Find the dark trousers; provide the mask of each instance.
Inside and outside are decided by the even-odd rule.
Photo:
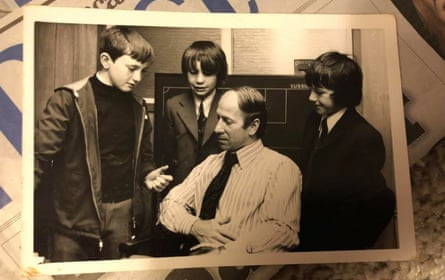
[[[75,236],[57,232],[52,232],[50,242],[51,250],[50,259],[55,262],[62,261],[76,261],[83,260],[106,259],[118,259],[122,256],[119,251],[119,244],[130,239],[130,226],[132,200],[128,199],[120,202],[111,202],[103,203],[105,216],[104,219],[104,229],[101,240],[103,244],[99,244],[99,240],[89,238],[81,236]]]
[[[133,240],[126,242],[120,244],[120,250],[122,255],[126,257],[133,255],[143,255],[155,257],[164,257],[185,256],[190,255],[190,248],[198,243],[198,242],[193,236],[174,233],[170,231],[161,224],[158,224],[155,229],[152,235],[146,238]]]

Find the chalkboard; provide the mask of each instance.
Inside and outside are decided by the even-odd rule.
[[[266,134],[263,140],[265,145],[286,155],[295,160],[301,148],[302,135],[305,121],[310,111],[314,108],[308,100],[309,90],[304,82],[304,78],[295,76],[269,75],[229,75],[224,85],[221,89],[229,89],[234,87],[246,85],[251,86],[257,89],[265,96],[268,113],[267,117],[268,119],[266,130]],[[155,129],[163,126],[165,107],[166,100],[189,89],[187,82],[182,74],[155,73],[155,89],[154,144],[155,159],[159,159],[161,149],[163,142],[161,131]]]

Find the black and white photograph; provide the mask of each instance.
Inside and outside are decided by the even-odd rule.
[[[73,8],[30,7],[25,10],[23,146],[23,216],[22,267],[38,274],[59,274],[204,267],[408,260],[415,256],[413,214],[395,19],[388,15],[231,14],[100,10]]]

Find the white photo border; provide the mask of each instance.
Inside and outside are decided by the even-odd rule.
[[[400,75],[397,42],[396,24],[393,15],[321,15],[299,14],[239,14],[193,13],[136,11],[31,6],[24,8],[24,49],[23,160],[23,223],[21,256],[22,270],[29,275],[82,273],[160,269],[254,265],[325,263],[387,261],[409,260],[415,257],[415,247],[414,228],[410,180]],[[378,29],[384,32],[388,88],[392,138],[395,188],[397,204],[397,216],[398,248],[394,249],[282,253],[235,256],[230,258],[223,258],[219,256],[197,256],[162,258],[141,258],[104,261],[87,261],[55,263],[42,263],[43,259],[33,252],[33,241],[34,127],[35,94],[34,90],[35,68],[35,26],[36,22],[86,24],[146,26],[159,27],[212,28],[273,28],[322,29],[326,30],[346,28],[355,29]]]

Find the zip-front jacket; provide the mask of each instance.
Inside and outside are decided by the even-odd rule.
[[[46,224],[50,229],[74,236],[80,236],[95,239],[100,245],[104,220],[101,189],[101,169],[97,112],[93,90],[88,78],[57,89],[50,98],[37,124],[35,142],[35,183],[36,191],[43,200],[37,200],[36,204],[41,224]],[[128,222],[132,227],[134,235],[142,235],[148,232],[155,219],[156,206],[156,195],[143,186],[144,176],[154,169],[154,163],[150,135],[152,128],[143,100],[135,97],[133,105],[136,139],[133,161],[133,184],[134,188],[133,205],[133,220]],[[48,210],[42,212],[42,207]]]

